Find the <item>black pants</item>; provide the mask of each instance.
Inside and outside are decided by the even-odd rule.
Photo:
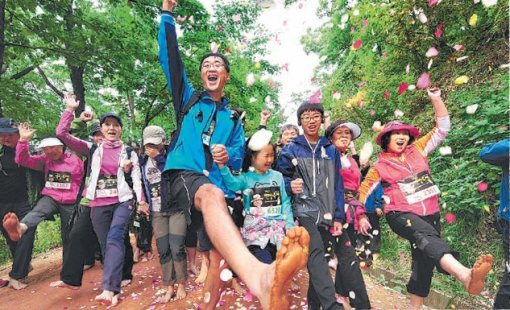
[[[61,280],[67,284],[75,286],[81,286],[83,274],[83,265],[93,265],[95,261],[96,244],[98,244],[98,240],[93,228],[90,218],[90,207],[84,206],[79,206],[71,229],[67,237],[69,242],[68,249],[64,254],[63,260],[63,264],[61,272]]]
[[[370,309],[371,306],[357,256],[352,242],[348,233],[345,231],[339,236],[333,236],[327,227],[319,226],[318,228],[323,240],[327,242],[327,247],[331,246],[338,260],[338,264],[335,277],[335,289],[337,293],[345,297],[349,296],[350,303],[351,307],[358,309]]]
[[[376,214],[378,213],[367,213],[368,218],[370,223],[372,227],[371,234],[372,234],[370,250],[374,253],[378,253],[380,252],[381,242],[381,238],[380,217]]]
[[[407,285],[407,291],[412,294],[422,297],[427,297],[429,293],[434,267],[437,267],[438,271],[447,274],[439,265],[440,259],[446,254],[451,254],[458,259],[458,253],[452,250],[446,242],[441,239],[440,234],[440,212],[427,216],[420,216],[413,213],[392,211],[386,214],[387,221],[392,230],[397,234],[410,242],[412,258],[412,273],[409,281]]]
[[[494,309],[510,309],[510,243],[510,222],[504,219],[500,219],[499,223],[501,228],[502,237],[504,253],[505,263],[505,271],[502,278],[498,292],[495,298],[494,305]]]
[[[35,235],[35,228],[30,228],[25,232],[20,240],[16,242],[12,241],[2,225],[0,228],[11,253],[13,259],[12,268],[9,273],[9,277],[18,280],[25,278],[29,272],[29,268],[32,257]],[[0,202],[0,214],[1,220],[7,213],[11,212],[15,213],[19,220],[23,218],[32,210],[27,200],[20,202]]]
[[[299,225],[306,229],[310,236],[309,255],[307,265],[309,276],[309,285],[307,297],[308,299],[308,305],[310,310],[320,309],[321,307],[326,310],[333,309],[343,309],[342,305],[336,302],[335,291],[334,285],[324,254],[325,254],[323,242],[317,225],[315,219],[307,217],[298,217]]]

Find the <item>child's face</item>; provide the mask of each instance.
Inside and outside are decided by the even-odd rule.
[[[254,156],[252,158],[252,165],[258,173],[266,173],[271,167],[274,161],[274,152],[272,144],[268,144]]]

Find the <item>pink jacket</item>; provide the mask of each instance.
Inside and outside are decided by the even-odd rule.
[[[28,141],[19,141],[16,148],[15,160],[18,164],[31,169],[40,171],[44,171],[45,179],[45,186],[41,193],[50,197],[62,204],[72,204],[76,202],[80,185],[84,174],[84,165],[82,160],[74,154],[65,152],[59,161],[54,161],[44,155],[35,155],[33,156],[29,154],[29,146]]]

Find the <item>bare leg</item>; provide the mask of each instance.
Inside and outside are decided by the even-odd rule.
[[[197,266],[196,265],[196,257],[197,253],[196,248],[187,247],[186,249],[188,260],[189,258],[189,267],[191,272],[196,275],[199,275],[199,271]]]
[[[225,287],[225,283],[220,280],[220,272],[226,265],[223,258],[219,252],[212,248],[209,252],[209,257],[210,261],[209,268],[203,291],[204,296],[203,299],[203,304],[201,308],[205,310],[210,309],[214,309],[219,300],[221,296],[221,293]],[[222,265],[222,261],[224,266],[219,266]]]
[[[249,252],[242,239],[239,231],[232,221],[226,205],[223,192],[213,185],[208,184],[200,187],[195,196],[195,207],[202,213],[208,235],[217,250],[226,260],[233,269],[245,283],[253,294],[258,297],[264,309],[283,309],[288,307],[289,300],[286,291],[294,274],[306,265],[308,254],[309,234],[301,227],[290,230],[282,243],[282,248],[278,251],[276,262],[270,265],[264,264]]]
[[[196,283],[204,283],[206,279],[208,272],[210,262],[209,261],[209,252],[202,252],[201,255],[202,256],[202,260],[200,272],[196,279],[195,280]]]
[[[423,306],[424,300],[424,298],[413,294],[411,294],[410,299],[410,309],[415,310],[421,310]]]
[[[19,241],[24,233],[26,232],[28,228],[24,223],[20,223],[15,213],[11,212],[9,212],[4,216],[3,221],[3,225],[4,229],[8,232],[9,236],[9,238],[13,241]]]
[[[493,259],[492,255],[483,255],[478,257],[472,269],[468,269],[458,261],[450,254],[446,254],[441,258],[440,263],[441,267],[464,285],[469,294],[476,295],[482,291],[485,283],[484,282],[486,276],[492,267]]]

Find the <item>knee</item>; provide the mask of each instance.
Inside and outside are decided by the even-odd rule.
[[[214,185],[212,184],[205,184],[200,187],[195,196],[195,201],[196,205],[201,205],[201,202],[207,200],[207,201],[218,202],[224,201],[225,197],[223,191]],[[214,205],[219,205],[216,203],[214,203]]]

